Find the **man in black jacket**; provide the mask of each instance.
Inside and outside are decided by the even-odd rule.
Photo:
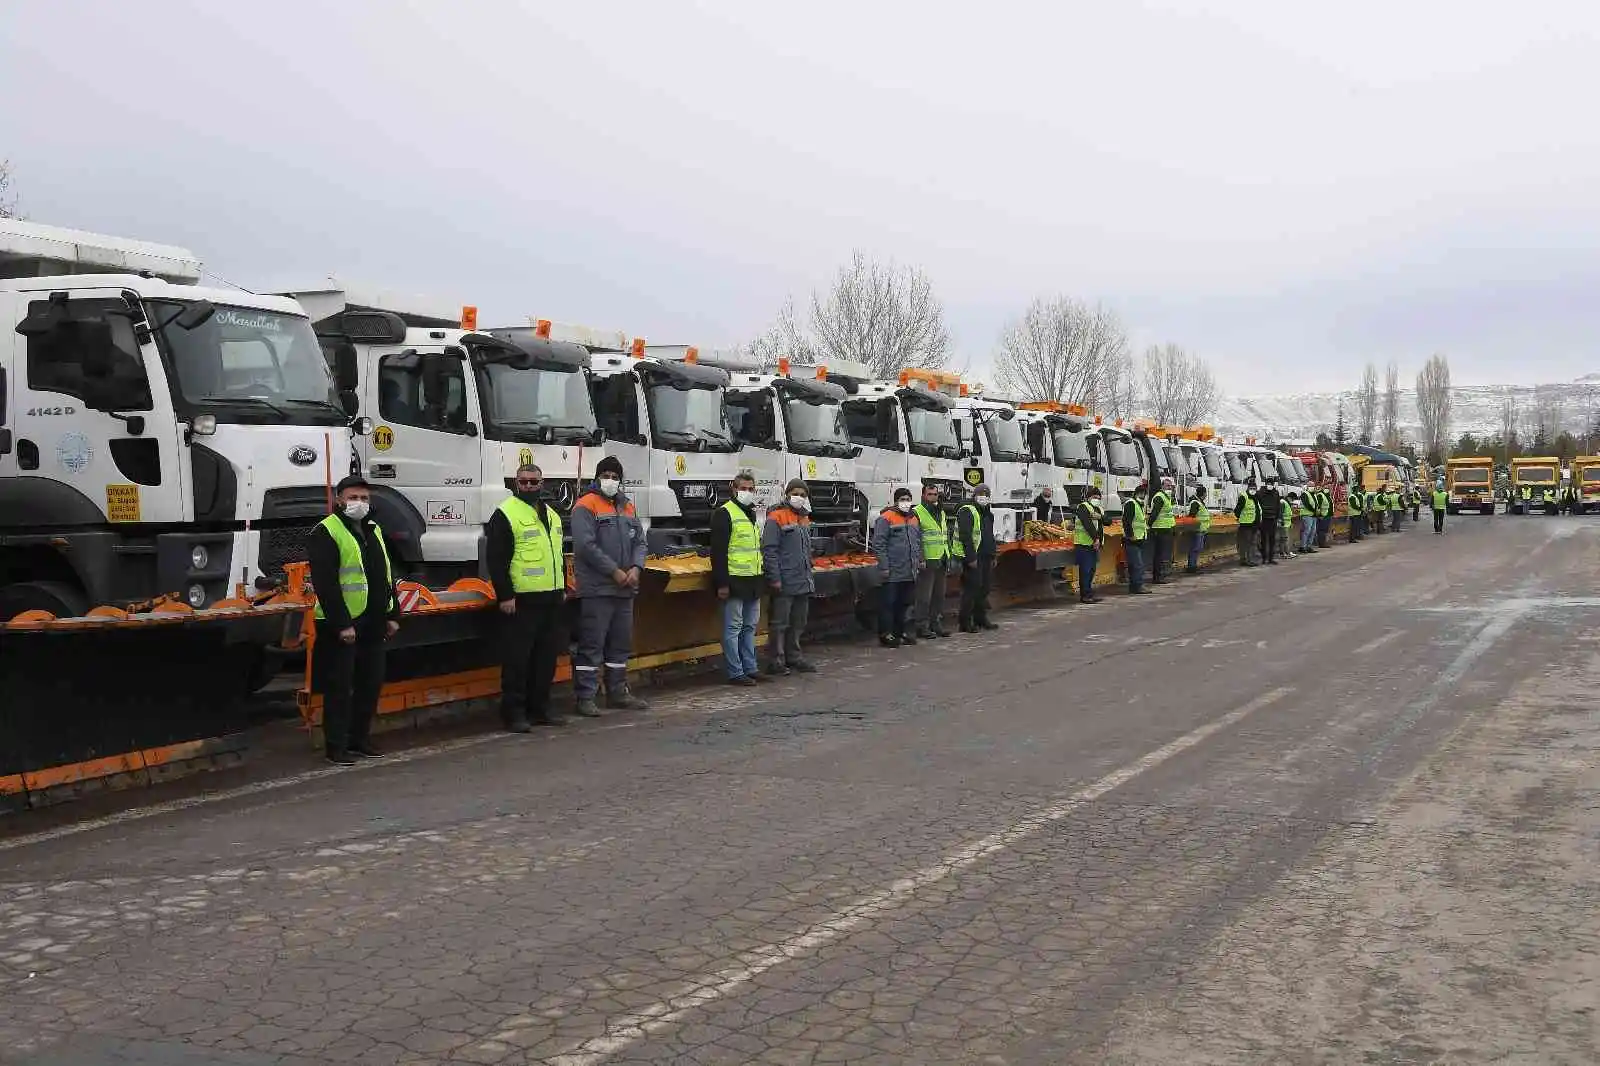
[[[564,647],[563,610],[566,597],[566,574],[561,517],[543,499],[541,469],[526,463],[516,471],[514,495],[501,504],[486,523],[486,559],[501,618],[501,712],[504,729],[516,733],[528,733],[533,725],[564,725],[565,719],[550,712],[550,692],[559,651]]]
[[[349,475],[338,483],[336,511],[314,529],[306,542],[311,578],[317,598],[313,660],[314,689],[322,694],[325,755],[335,765],[352,765],[356,757],[377,758],[380,754],[368,737],[385,675],[385,641],[398,630],[400,614],[391,567],[380,529],[370,517],[370,485],[358,475]]]
[[[961,506],[957,512],[957,542],[955,554],[962,564],[962,586],[958,620],[961,631],[971,633],[983,630],[996,630],[1000,627],[990,620],[988,600],[997,548],[994,531],[994,518],[990,504],[990,491],[987,484],[979,484],[974,488],[973,503]]]
[[[1260,534],[1260,556],[1267,565],[1277,565],[1275,550],[1277,535],[1281,520],[1281,512],[1284,502],[1277,487],[1276,479],[1268,478],[1266,486],[1257,493],[1257,502],[1261,511]]]

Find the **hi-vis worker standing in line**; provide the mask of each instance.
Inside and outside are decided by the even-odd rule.
[[[1188,514],[1195,522],[1188,554],[1186,570],[1186,574],[1197,574],[1199,570],[1199,559],[1211,526],[1211,513],[1206,501],[1206,490],[1204,485],[1196,485],[1194,497],[1189,506]]]
[[[940,490],[937,485],[924,485],[920,503],[913,508],[920,527],[924,557],[924,566],[917,576],[915,591],[915,617],[918,638],[933,639],[950,636],[943,626],[943,612],[946,598],[947,574],[951,559],[949,518],[942,506]]]
[[[648,704],[632,694],[627,681],[627,666],[632,647],[633,603],[638,593],[647,549],[643,528],[632,502],[622,492],[623,468],[617,457],[607,456],[597,464],[595,484],[575,504],[572,514],[575,583],[580,602],[579,638],[573,669],[575,713],[583,717],[599,717],[596,701],[603,666],[609,707],[622,709],[647,710]]]
[[[1350,488],[1347,498],[1347,506],[1349,514],[1349,543],[1356,543],[1365,537],[1365,497],[1358,483]]]
[[[1090,484],[1075,512],[1074,553],[1078,574],[1079,602],[1087,604],[1099,603],[1101,598],[1093,593],[1094,576],[1103,544],[1104,512],[1100,505],[1100,489]]]
[[[803,480],[795,478],[786,486],[784,503],[768,508],[761,539],[764,575],[772,590],[769,636],[770,659],[766,672],[778,676],[789,676],[791,672],[812,673],[817,668],[802,656],[801,638],[808,622],[810,603],[815,587],[809,489]]]
[[[990,504],[990,489],[985,483],[974,488],[973,503],[962,505],[957,512],[957,530],[953,553],[962,565],[962,592],[957,626],[964,632],[1000,629],[999,625],[989,619],[989,597],[997,546],[994,531],[994,519]]]
[[[1334,507],[1333,495],[1326,489],[1315,490],[1317,535],[1316,548],[1331,548],[1331,537]]]
[[[1151,592],[1144,586],[1145,572],[1145,552],[1148,546],[1149,530],[1148,510],[1143,499],[1148,487],[1147,482],[1141,481],[1137,492],[1125,499],[1122,519],[1124,550],[1129,594],[1143,595]]]
[[[1239,564],[1247,568],[1257,565],[1254,554],[1258,537],[1257,526],[1260,519],[1260,509],[1257,501],[1255,483],[1252,479],[1247,485],[1245,491],[1240,494],[1234,512],[1238,522],[1236,534]]]
[[[562,617],[566,594],[566,571],[563,550],[563,528],[560,516],[543,498],[541,469],[526,463],[515,472],[515,493],[502,502],[486,524],[486,560],[502,619],[501,680],[501,712],[503,728],[513,733],[529,733],[532,724],[561,725],[565,720],[549,711],[550,692],[558,655],[563,644]]]
[[[1153,548],[1152,573],[1153,583],[1166,583],[1170,575],[1175,548],[1176,518],[1173,495],[1175,482],[1170,478],[1162,478],[1160,490],[1151,497],[1150,512],[1150,527],[1152,532]]]
[[[1437,483],[1431,492],[1431,507],[1433,514],[1434,533],[1440,534],[1444,533],[1445,518],[1447,509],[1448,495],[1442,481]]]
[[[400,610],[394,588],[392,568],[380,528],[370,517],[370,486],[360,475],[349,475],[336,485],[337,510],[313,530],[306,544],[311,578],[317,601],[314,613],[315,645],[313,656],[314,689],[323,695],[323,726],[326,759],[339,766],[352,765],[356,757],[375,758],[381,755],[369,739],[371,721],[375,713],[385,674],[385,642],[398,631]]]
[[[710,560],[713,586],[723,608],[723,649],[728,684],[750,687],[766,679],[760,672],[756,652],[755,639],[759,621],[761,598],[768,585],[764,577],[759,535],[755,521],[756,482],[752,474],[741,472],[731,482],[732,498],[711,514],[710,539]]]

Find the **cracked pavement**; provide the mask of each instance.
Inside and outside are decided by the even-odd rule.
[[[30,840],[25,817],[1,824],[0,1061],[34,1066],[481,1063],[904,1064],[1591,1063],[1600,1061],[1600,718],[1595,713],[1600,520],[1455,518],[1442,539],[1418,528],[1260,570],[1200,576],[1141,600],[1003,612],[1001,631],[888,651],[864,644],[819,647],[824,673],[745,691],[704,684],[658,693],[655,711],[532,737],[499,737],[385,763]]]

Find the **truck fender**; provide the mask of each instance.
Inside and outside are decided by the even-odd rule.
[[[383,530],[391,557],[395,562],[418,566],[422,563],[421,541],[426,525],[424,517],[407,498],[394,489],[373,484],[370,491],[372,504],[372,517]]]

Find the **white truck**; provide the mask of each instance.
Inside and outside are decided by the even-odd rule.
[[[966,457],[967,469],[965,475],[968,485],[985,484],[989,488],[997,542],[1006,543],[1020,539],[1025,519],[1033,516],[1029,480],[1030,451],[1023,434],[1024,421],[1019,419],[1014,404],[980,397],[957,395],[952,411],[957,435]]]
[[[806,481],[810,497],[812,523],[820,555],[846,551],[851,542],[859,542],[865,519],[856,487],[855,465],[862,448],[851,443],[842,408],[846,394],[843,386],[829,380],[824,366],[794,371],[784,360],[774,372],[737,353],[701,354],[699,361],[728,370],[730,378],[726,399],[731,432],[740,445],[739,466],[756,477],[759,510],[783,501],[785,485],[795,477]],[[842,373],[868,376],[865,366],[840,363]]]
[[[1188,465],[1192,499],[1193,487],[1203,487],[1206,493],[1205,498],[1210,509],[1231,511],[1237,500],[1237,488],[1228,480],[1226,464],[1223,459],[1221,447],[1212,441],[1190,438],[1182,438],[1178,447]]]
[[[480,573],[484,524],[509,493],[517,466],[531,462],[541,467],[548,500],[565,518],[576,499],[581,458],[591,470],[603,442],[589,394],[588,351],[575,344],[551,341],[531,325],[482,331],[461,328],[474,311],[438,300],[356,288],[337,282],[290,292],[310,313],[326,353],[347,345],[356,350],[361,407],[377,421],[371,436],[360,438],[357,459],[373,488],[373,514],[385,533],[396,568],[413,579],[435,586]]]
[[[1108,517],[1120,518],[1124,505],[1124,499],[1135,494],[1141,479],[1148,476],[1144,453],[1129,431],[1120,427],[1102,424],[1095,427],[1095,434],[1090,440],[1092,463],[1092,483],[1101,490],[1103,507]]]
[[[293,299],[199,286],[200,263],[184,249],[0,219],[0,414],[0,621],[32,609],[73,617],[98,604],[127,604],[175,593],[195,609],[282,579],[284,563],[303,559],[306,535],[329,512],[329,483],[347,473],[357,406],[355,365],[349,353],[338,356],[332,376],[307,316]]]
[[[1091,477],[1091,457],[1089,439],[1093,431],[1087,424],[1082,410],[1072,411],[1064,405],[1048,402],[1023,404],[1018,416],[1030,455],[1028,479],[1030,500],[1047,488],[1051,490],[1052,507],[1048,519],[1060,523],[1082,499]]]
[[[830,371],[830,379],[844,386],[847,395],[842,409],[851,442],[862,449],[856,460],[857,507],[869,524],[883,508],[890,505],[896,488],[908,485],[917,496],[923,486],[936,486],[951,507],[966,499],[965,467],[951,412],[960,388],[940,372],[904,371],[898,381],[856,378]]]

